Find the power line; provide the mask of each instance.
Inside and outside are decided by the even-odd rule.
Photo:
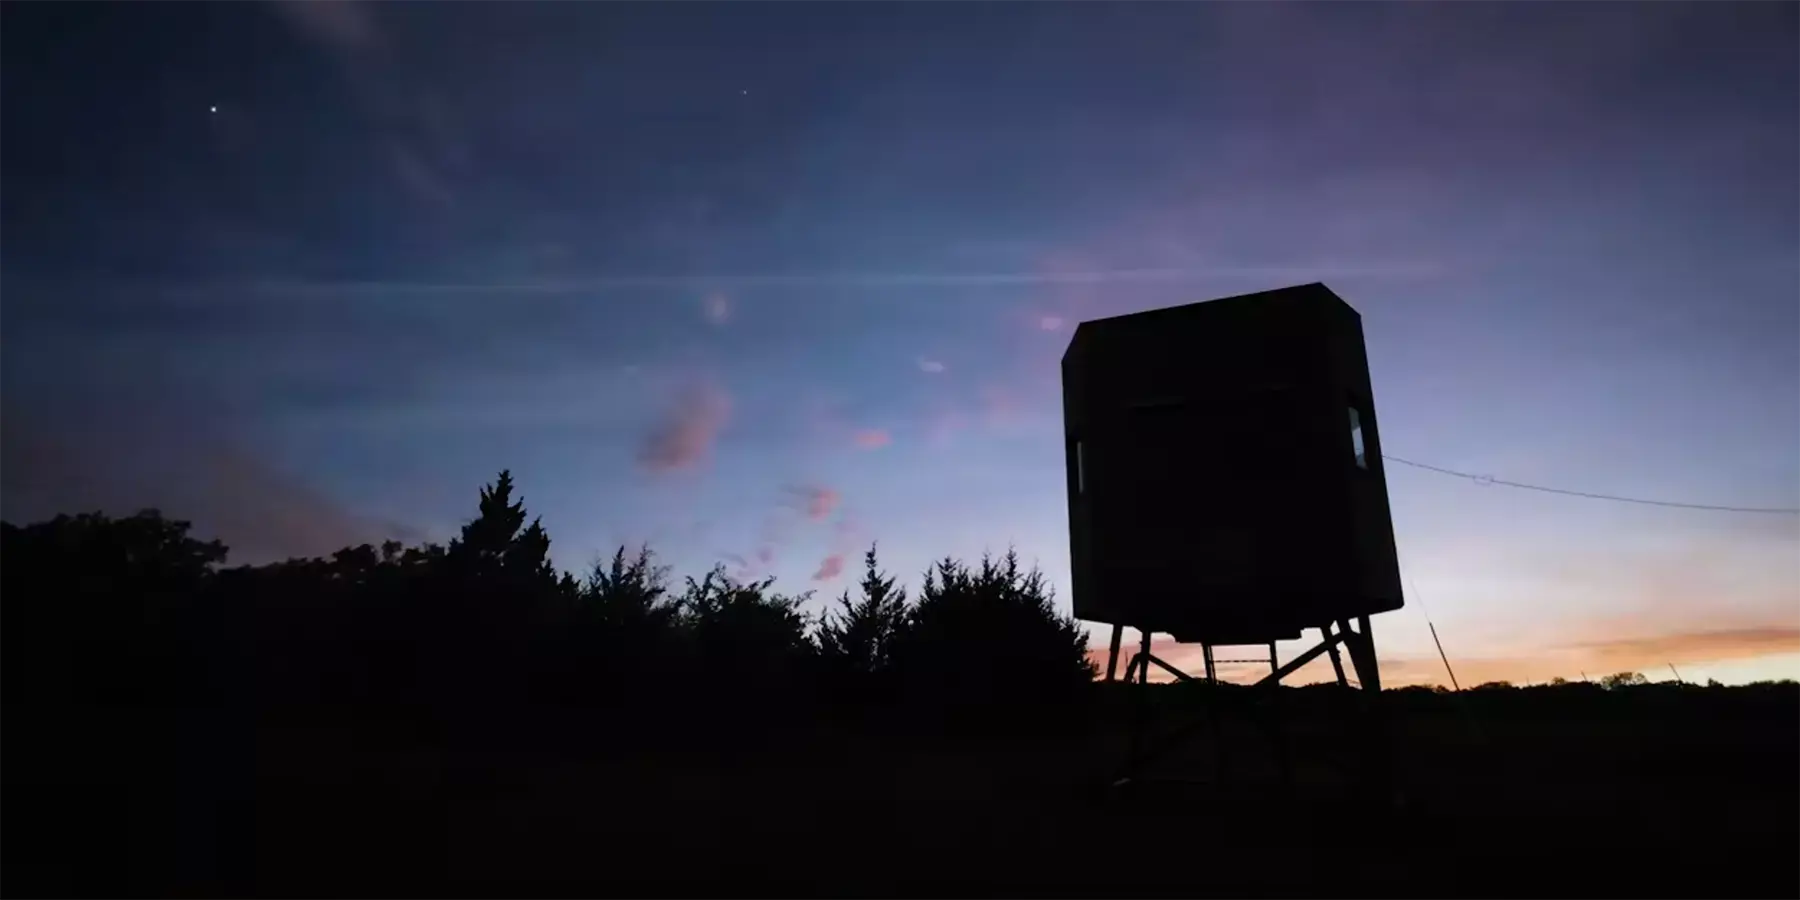
[[[1409,466],[1465,479],[1484,485],[1497,485],[1528,490],[1593,499],[1674,508],[1755,514],[1788,515],[1800,515],[1800,508],[1765,508],[1689,503],[1628,497],[1616,495],[1571,490],[1517,482],[1459,471],[1414,461],[1382,453],[1383,459]]]

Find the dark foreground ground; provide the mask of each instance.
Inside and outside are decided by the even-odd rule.
[[[1127,748],[1128,701],[1119,688],[1098,688],[1078,723],[1056,734],[958,735],[923,728],[842,724],[745,728],[680,720],[558,719],[445,739],[376,724],[353,727],[290,716],[245,727],[203,710],[86,714],[77,721],[7,719],[3,866],[7,895],[521,896],[631,894],[887,895],[1800,896],[1800,688],[1790,683],[1744,688],[1567,688],[1384,696],[1394,783],[1372,797],[1354,789],[1355,700],[1326,688],[1284,694],[1294,778],[1284,787],[1268,737],[1227,710],[1222,743],[1232,754],[1219,772],[1204,731],[1189,752],[1163,760],[1159,778],[1108,789]],[[1168,716],[1185,703],[1178,689],[1151,689]],[[29,741],[20,727],[55,728],[59,741]]]

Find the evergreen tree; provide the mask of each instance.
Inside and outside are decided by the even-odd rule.
[[[514,502],[512,495],[514,484],[509,470],[502,470],[494,483],[481,489],[477,516],[462,527],[460,537],[451,541],[448,556],[460,578],[502,579],[517,585],[559,581],[548,559],[550,537],[538,518],[526,524],[527,515],[522,498]]]
[[[459,537],[452,540],[430,589],[412,595],[426,606],[417,609],[422,656],[418,669],[429,676],[427,690],[436,695],[441,708],[451,709],[479,700],[503,705],[531,699],[529,694],[554,676],[555,624],[566,619],[577,587],[572,578],[558,576],[549,560],[550,537],[538,519],[528,522],[523,500],[514,500],[511,472],[502,469],[494,483],[481,489],[477,516],[462,527]]]
[[[642,547],[635,556],[627,558],[625,548],[620,546],[610,561],[596,560],[578,593],[584,620],[610,631],[630,632],[671,627],[681,608],[680,600],[668,598],[667,569],[655,564],[653,555],[648,547]]]
[[[684,675],[699,678],[707,696],[733,699],[727,708],[731,715],[758,718],[752,706],[736,701],[791,699],[816,658],[816,648],[808,634],[808,619],[800,607],[811,595],[788,596],[773,592],[773,578],[741,583],[727,574],[723,565],[716,565],[700,579],[689,577],[681,602],[681,620],[692,656]],[[763,715],[773,716],[792,711],[792,707],[764,706]]]
[[[772,592],[774,577],[748,582],[737,582],[719,563],[698,580],[688,576],[686,591],[680,601],[683,620],[703,654],[747,662],[762,661],[772,662],[811,653],[813,646],[806,633],[807,618],[800,608],[809,595],[788,596]]]
[[[669,596],[666,568],[655,564],[652,552],[646,546],[629,558],[621,545],[610,560],[595,559],[585,580],[575,588],[573,616],[560,634],[569,676],[566,688],[587,699],[616,700],[633,696],[643,685],[659,683],[679,669],[680,599]]]
[[[829,677],[869,676],[888,671],[892,665],[894,648],[907,623],[906,591],[896,586],[896,580],[879,569],[876,548],[873,543],[865,555],[865,573],[860,585],[861,597],[853,602],[847,589],[839,598],[840,609],[824,616],[818,632],[821,655],[827,664]]]

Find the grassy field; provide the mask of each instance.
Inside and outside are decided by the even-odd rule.
[[[68,725],[56,759],[7,753],[6,884],[11,894],[536,895],[683,893],[1157,895],[1411,895],[1797,896],[1800,886],[1800,685],[1730,688],[1537,689],[1444,695],[1398,691],[1382,696],[1391,789],[1360,792],[1353,738],[1368,720],[1350,698],[1328,688],[1282,694],[1292,778],[1284,781],[1270,737],[1236,709],[1244,694],[1213,698],[1227,706],[1219,736],[1209,731],[1123,789],[1108,786],[1129,751],[1134,697],[1099,685],[1076,727],[1034,736],[979,736],[840,724],[755,728],[558,718],[555,732],[508,729],[472,740],[427,739],[374,729],[269,722],[247,729],[200,711],[140,713],[128,723]],[[1166,726],[1209,697],[1202,692],[1152,687],[1153,720]],[[1222,771],[1211,753],[1221,745],[1231,752]]]

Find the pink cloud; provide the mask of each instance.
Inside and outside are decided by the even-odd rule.
[[[803,403],[807,431],[812,438],[831,448],[838,448],[847,444],[865,450],[877,450],[893,443],[893,434],[885,428],[873,427],[858,428],[846,413],[849,403],[843,396],[819,391]]]
[[[726,293],[719,291],[715,291],[706,295],[703,299],[703,312],[707,321],[714,326],[722,326],[730,320],[733,310],[732,298]]]
[[[842,573],[845,561],[844,553],[833,553],[824,559],[812,577],[813,581],[827,581],[836,578]]]
[[[853,440],[858,447],[868,450],[878,449],[889,445],[892,441],[891,435],[884,429],[864,429],[855,433]]]
[[[860,529],[848,512],[840,513],[834,525],[830,553],[822,562],[813,576],[813,581],[827,581],[835,578],[841,574],[846,561],[859,541]]]
[[[781,550],[788,544],[803,521],[823,521],[841,506],[841,494],[835,489],[819,485],[803,485],[783,488],[784,496],[764,517],[752,556],[754,564],[747,563],[742,569],[752,574],[766,573],[773,567]]]
[[[1064,317],[1056,315],[1044,315],[1038,318],[1038,328],[1045,331],[1053,331],[1061,329],[1065,323]]]
[[[839,492],[831,488],[817,485],[789,488],[790,493],[794,495],[807,518],[815,521],[825,519],[838,505],[841,499]]]
[[[647,436],[638,453],[638,463],[648,472],[667,472],[693,468],[706,460],[718,435],[729,417],[730,399],[722,389],[709,382],[698,382],[677,394],[671,407]]]
[[[984,423],[992,427],[1004,427],[1017,421],[1023,412],[1022,405],[1015,391],[1003,385],[991,384],[983,387],[980,392]]]

